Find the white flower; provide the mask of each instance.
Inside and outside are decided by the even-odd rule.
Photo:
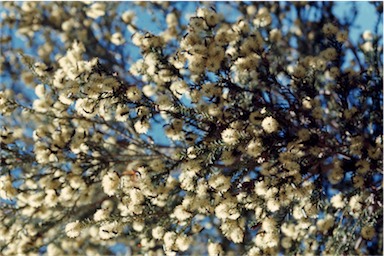
[[[175,207],[173,214],[177,220],[182,221],[189,219],[192,215],[190,212],[186,211],[186,209],[181,205],[177,205],[179,206]]]
[[[334,217],[329,214],[328,213],[325,217],[325,219],[322,219],[318,220],[316,224],[318,229],[319,230],[324,233],[328,231],[334,224]]]
[[[183,189],[187,191],[193,191],[194,189],[194,179],[195,173],[194,173],[190,171],[188,172],[182,172],[180,175],[179,179],[181,183],[180,185],[182,189]]]
[[[94,220],[97,222],[102,221],[107,219],[109,215],[109,212],[107,210],[103,209],[99,209],[95,212],[94,216]]]
[[[121,227],[118,222],[111,222],[100,226],[99,231],[99,237],[104,240],[110,239],[118,236],[121,230]]]
[[[141,221],[135,221],[132,223],[132,227],[135,231],[140,232],[144,229],[145,225],[145,223]]]
[[[361,45],[361,49],[365,52],[370,52],[374,50],[373,45],[371,41],[369,41],[365,42],[365,43]]]
[[[40,98],[44,98],[45,94],[45,89],[44,84],[38,84],[35,88],[35,94]]]
[[[116,45],[121,45],[125,43],[125,41],[124,36],[119,32],[117,32],[113,34],[112,35],[110,39],[111,42]]]
[[[275,220],[272,218],[265,218],[262,223],[262,227],[263,231],[268,232],[266,233],[271,233],[276,231],[277,229],[277,224],[276,220]]]
[[[187,154],[188,158],[193,159],[195,159],[197,156],[196,149],[192,146],[187,149]]]
[[[127,106],[119,104],[116,110],[116,117],[115,115],[116,120],[120,122],[124,122],[127,121],[129,113],[129,108]]]
[[[373,40],[373,35],[371,31],[367,30],[363,32],[362,36],[365,41],[369,41]]]
[[[143,94],[149,98],[150,97],[154,96],[156,92],[156,88],[150,85],[147,85],[143,86],[142,90]]]
[[[247,154],[251,155],[249,156],[258,157],[262,153],[263,149],[261,141],[257,139],[258,140],[253,140],[248,143],[246,150],[247,148]]]
[[[124,23],[128,24],[132,22],[133,18],[135,17],[135,13],[132,11],[127,11],[123,13],[121,17],[121,19],[122,19]]]
[[[157,99],[157,103],[159,107],[160,110],[170,110],[172,107],[172,102],[167,95],[163,94],[161,95],[159,95]]]
[[[104,176],[102,180],[102,186],[105,193],[110,196],[114,195],[116,192],[120,182],[120,179],[116,172],[112,171],[111,171],[104,175]]]
[[[192,239],[184,234],[183,234],[179,236],[178,236],[175,242],[175,243],[177,247],[180,251],[185,251],[189,248],[192,241]]]
[[[344,208],[345,204],[346,204],[344,200],[343,201],[343,197],[342,193],[340,193],[335,195],[331,198],[330,202],[331,201],[332,206],[338,209],[340,209]]]
[[[236,130],[231,128],[226,128],[221,134],[222,139],[224,143],[233,145],[237,143],[239,139],[239,135],[237,131]]]
[[[68,185],[63,188],[62,189],[60,195],[59,200],[63,202],[67,201],[68,202],[72,200],[75,195],[75,190],[74,190],[69,186]]]
[[[175,96],[176,97],[180,99],[184,93],[185,95],[189,90],[189,88],[186,82],[184,81],[178,81],[180,80],[176,81],[171,84],[169,89],[170,89]]]
[[[172,231],[169,231],[164,234],[163,239],[164,245],[166,250],[171,250],[174,244],[177,237],[176,233]]]
[[[226,221],[222,223],[221,228],[222,231],[225,236],[235,243],[239,243],[243,242],[244,234],[243,229],[240,227],[245,223],[241,224],[244,221],[240,221],[226,220]]]
[[[149,128],[150,128],[149,122],[144,120],[141,120],[137,121],[134,125],[134,127],[136,131],[137,132],[141,134],[147,133]]]
[[[271,233],[266,233],[264,239],[265,244],[266,242],[266,247],[273,248],[277,246],[279,242],[279,237],[277,233],[275,232]]]
[[[263,27],[267,26],[272,23],[272,18],[267,8],[264,7],[260,9],[259,10],[256,16],[256,17],[253,21],[254,25],[257,27]]]
[[[248,252],[248,256],[257,256],[262,255],[261,251],[259,247],[254,246],[254,247],[251,248]]]
[[[129,192],[130,197],[133,204],[140,204],[144,202],[144,196],[142,192],[140,192],[142,191],[136,188],[132,188]]]
[[[229,238],[235,243],[239,243],[243,242],[244,234],[243,230],[239,227],[235,227],[237,228],[232,229],[229,235]]]
[[[307,96],[308,97],[303,98],[302,103],[303,107],[306,109],[311,109],[312,107],[312,103],[311,98]]]
[[[230,179],[231,181],[231,178],[223,175],[221,174],[214,174],[209,180],[209,185],[217,191],[224,193],[225,192],[230,188],[231,184]]]
[[[211,241],[208,245],[208,255],[211,256],[217,256],[224,255],[223,249],[221,245],[218,243],[211,243]]]
[[[45,202],[44,202],[46,206],[51,207],[55,207],[57,205],[58,201],[58,197],[54,189],[49,189],[47,190],[46,191]]]
[[[65,228],[66,235],[71,238],[74,238],[79,236],[81,231],[81,225],[78,220],[74,222],[68,223]]]
[[[104,3],[99,2],[92,4],[88,10],[86,11],[86,15],[91,18],[96,19],[101,16],[104,16],[105,14],[106,4]]]
[[[178,22],[178,20],[177,15],[173,12],[169,13],[168,13],[166,17],[166,22],[169,27],[172,27],[177,26]]]
[[[278,122],[272,117],[271,116],[264,118],[264,119],[261,124],[265,132],[269,133],[273,133],[273,132],[277,131],[278,127]]]
[[[153,229],[152,230],[152,237],[158,240],[162,239],[164,235],[165,232],[163,227],[159,226],[158,226]]]
[[[16,195],[16,190],[12,185],[12,180],[10,175],[4,175],[0,177],[0,196],[1,198],[10,199]]]
[[[136,102],[140,100],[142,96],[142,92],[135,86],[132,86],[128,88],[126,92],[126,95],[128,99],[134,102]]]
[[[267,202],[267,206],[268,210],[270,210],[272,212],[277,212],[275,211],[279,210],[280,206],[280,202],[278,200],[274,199],[269,199]]]
[[[254,188],[256,195],[263,197],[265,197],[265,194],[266,196],[268,190],[267,185],[265,181],[259,181],[255,183],[255,188]]]
[[[215,213],[218,218],[222,220],[230,219],[231,220],[235,220],[239,218],[240,217],[240,213],[238,210],[237,204],[236,203],[229,200],[225,200],[225,201],[218,205],[215,209]]]
[[[350,198],[349,205],[351,209],[351,211],[350,213],[355,216],[359,216],[358,215],[361,210],[361,209],[363,206],[361,202],[362,200],[361,196],[358,193]]]

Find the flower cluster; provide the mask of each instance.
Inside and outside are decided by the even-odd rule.
[[[382,249],[382,157],[383,147],[382,124],[382,44],[378,29],[363,32],[358,40],[351,40],[352,21],[333,14],[334,3],[296,2],[209,3],[143,2],[82,2],[6,2],[1,19],[2,27],[0,67],[5,79],[0,88],[0,161],[0,254],[9,255],[65,255],[111,255],[123,244],[122,253],[154,255],[266,255],[289,254],[315,255],[320,254],[379,254]],[[21,52],[14,47],[14,37],[21,37],[27,42]],[[373,2],[379,18],[382,13],[382,3]],[[186,16],[190,4],[197,8]],[[152,20],[147,22],[147,11],[152,12]]]

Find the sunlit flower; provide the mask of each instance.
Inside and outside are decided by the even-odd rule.
[[[134,125],[134,129],[135,127],[136,132],[141,133],[139,134],[147,133],[150,127],[150,126],[149,122],[148,122],[144,120],[141,120],[137,121]]]
[[[224,143],[233,145],[237,143],[240,137],[238,132],[234,129],[230,128],[226,128],[221,134],[222,139]]]
[[[111,39],[110,39],[113,44],[117,45],[121,45],[125,43],[125,41],[124,36],[119,32],[115,32],[117,33],[112,34]]]
[[[99,235],[100,239],[105,240],[107,240],[118,236],[121,230],[121,224],[120,226],[118,222],[110,222],[100,226],[99,231]]]
[[[88,17],[95,19],[97,19],[97,18],[105,15],[106,8],[106,4],[105,3],[97,2],[95,3],[94,3],[87,9],[86,13]]]
[[[343,195],[340,193],[335,195],[331,198],[330,202],[331,201],[333,207],[340,209],[342,209],[346,204],[344,200]]]
[[[81,229],[81,225],[79,221],[75,221],[75,222],[68,223],[65,227],[65,231],[68,237],[73,238],[78,237],[80,235]]]
[[[264,131],[268,133],[272,133],[278,130],[278,125],[279,127],[277,120],[270,116],[265,118],[264,118],[261,124]]]

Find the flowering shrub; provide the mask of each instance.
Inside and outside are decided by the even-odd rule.
[[[382,118],[382,86],[383,82],[381,25],[383,6],[381,2],[369,3],[377,10],[371,17],[378,21],[371,31],[365,31],[356,43],[350,37],[357,8],[350,9],[351,18],[342,18],[335,14],[333,2],[225,2],[208,4],[155,2],[124,3],[123,2],[2,2],[1,65],[2,78],[0,96],[1,129],[0,218],[0,255],[87,255],[116,254],[117,248],[135,255],[271,255],[284,254],[315,255],[380,254],[382,250]]]

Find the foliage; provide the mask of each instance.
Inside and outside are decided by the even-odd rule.
[[[377,21],[372,31],[365,31],[357,43],[349,38],[358,10],[353,3],[347,19],[335,14],[333,2],[235,2],[207,3],[129,2],[3,2],[1,21],[1,73],[0,110],[1,114],[0,233],[0,251],[2,255],[28,254],[69,255],[115,254],[118,246],[134,254],[163,255],[255,255],[382,254],[382,86],[383,82],[382,41],[379,31],[383,7],[381,2],[372,2],[377,11],[372,17]]]

